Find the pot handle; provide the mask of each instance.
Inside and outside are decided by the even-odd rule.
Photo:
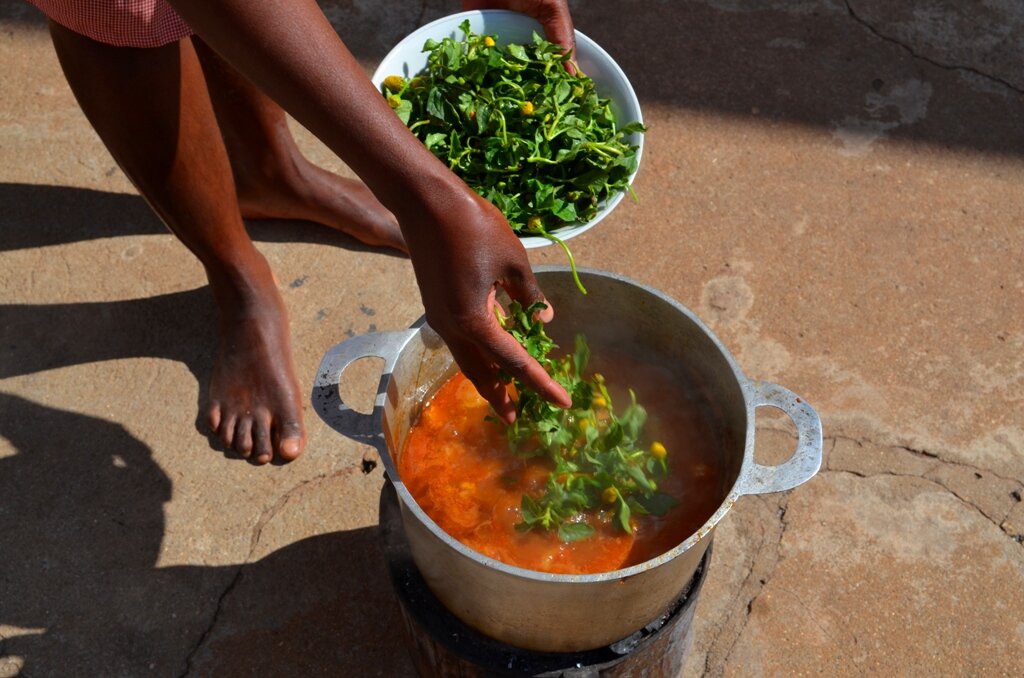
[[[813,408],[794,393],[783,387],[769,382],[750,381],[748,395],[754,408],[769,406],[782,410],[791,418],[796,427],[798,439],[796,449],[792,456],[783,463],[773,466],[766,466],[751,460],[740,486],[741,494],[762,494],[789,490],[802,484],[814,476],[820,468],[822,460],[822,427],[819,417]]]
[[[372,333],[353,337],[329,349],[322,359],[317,371],[312,392],[312,404],[315,411],[326,424],[336,431],[358,442],[370,445],[383,452],[385,448],[381,420],[386,393],[383,386],[393,370],[399,354],[408,341],[419,329],[412,329],[403,331]],[[385,361],[372,413],[364,414],[353,409],[342,400],[339,389],[340,376],[349,365],[361,358],[380,357]]]

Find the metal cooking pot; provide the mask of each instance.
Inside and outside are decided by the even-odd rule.
[[[556,320],[548,326],[549,334],[565,347],[576,333],[584,333],[595,357],[604,347],[653,358],[701,393],[719,441],[720,504],[697,531],[663,555],[628,568],[594,575],[556,575],[514,567],[480,554],[450,537],[417,505],[396,470],[406,437],[426,401],[457,368],[443,341],[422,319],[408,330],[356,336],[328,350],[317,372],[312,398],[314,409],[334,430],[377,449],[401,500],[402,518],[415,563],[433,592],[456,616],[483,633],[511,645],[535,651],[564,652],[586,650],[617,642],[658,617],[676,600],[693,575],[709,541],[711,532],[740,496],[789,490],[812,478],[821,466],[822,432],[819,417],[807,403],[782,386],[746,379],[722,344],[691,311],[659,291],[612,273],[581,269],[580,276],[590,294],[580,295],[566,267],[538,268],[537,279],[556,311]],[[754,462],[754,411],[763,406],[779,408],[792,418],[799,436],[792,458],[774,467]],[[354,411],[340,399],[339,376],[353,361],[368,357],[383,358],[384,366],[373,410],[369,415]]]

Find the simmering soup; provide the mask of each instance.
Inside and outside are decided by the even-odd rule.
[[[588,574],[620,569],[649,560],[681,543],[710,517],[722,500],[717,440],[695,397],[664,369],[607,353],[597,366],[605,375],[617,402],[628,402],[628,392],[616,392],[614,384],[628,384],[649,413],[643,438],[648,441],[663,441],[667,450],[668,474],[658,479],[658,489],[677,499],[679,503],[663,515],[634,515],[630,520],[632,533],[625,532],[608,510],[599,510],[588,520],[595,534],[579,541],[565,542],[553,531],[515,529],[522,522],[521,505],[523,495],[542,496],[554,465],[547,457],[523,458],[512,453],[502,425],[486,419],[491,408],[461,372],[448,379],[425,406],[409,434],[399,460],[399,474],[418,504],[447,533],[475,551],[514,566],[551,573]]]

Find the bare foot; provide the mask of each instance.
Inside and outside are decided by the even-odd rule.
[[[368,245],[388,247],[407,253],[407,249],[396,219],[362,182],[338,176],[314,165],[301,158],[287,171],[277,170],[274,175],[251,176],[238,179],[238,199],[243,217],[251,219],[269,218],[286,219],[300,219],[320,223],[349,235]]]
[[[265,261],[260,259],[255,280],[247,280],[243,283],[211,280],[219,312],[219,344],[210,384],[208,414],[209,427],[226,447],[259,464],[265,464],[275,458],[281,461],[290,461],[302,454],[306,441],[298,384],[293,366],[285,307]]]

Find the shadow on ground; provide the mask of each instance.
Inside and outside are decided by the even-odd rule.
[[[23,676],[74,675],[86,670],[93,675],[182,675],[188,667],[181,663],[202,641],[216,614],[235,605],[245,611],[233,614],[264,630],[238,631],[219,629],[216,638],[202,645],[203,675],[343,675],[346,665],[380,666],[386,676],[400,673],[408,661],[394,631],[401,622],[388,583],[374,527],[307,538],[242,567],[156,566],[165,527],[163,504],[171,499],[172,484],[145,445],[116,423],[38,404],[14,395],[0,393],[0,433],[17,452],[0,460],[0,540],[6,557],[0,558],[0,626],[19,626],[21,635],[0,640],[0,656],[21,656]]]
[[[165,530],[163,504],[172,498],[172,483],[147,446],[116,422],[47,406],[0,391],[0,434],[15,452],[0,459],[0,628],[17,627],[0,633],[0,657],[20,657],[22,675],[180,675],[188,669],[182,660],[202,643],[202,666],[213,675],[290,675],[337,674],[350,664],[382,666],[392,676],[405,667],[404,648],[392,641],[398,612],[385,577],[375,529],[360,529],[301,540],[245,566],[156,566]],[[137,357],[153,357],[181,361],[205,388],[212,366],[215,325],[210,293],[204,288],[123,301],[57,304],[0,304],[0,380],[91,362]],[[100,238],[166,232],[139,197],[78,189],[8,184],[0,186],[0,204],[5,205],[4,227],[0,229],[0,252]],[[233,605],[243,605],[256,630],[219,629],[216,638],[204,638],[217,613]],[[293,238],[306,225],[279,223],[258,226],[265,237]],[[324,244],[344,245],[348,237],[309,225]]]
[[[1019,120],[1024,89],[1024,51],[1015,39],[1024,28],[1024,12],[1013,3],[889,2],[882,0],[809,0],[791,3],[756,0],[720,0],[601,2],[571,2],[576,28],[602,45],[625,70],[643,106],[657,104],[716,114],[821,127],[860,137],[881,133],[895,139],[1018,157],[1024,154],[1024,127]],[[461,9],[457,1],[426,0],[419,8],[385,1],[368,12],[361,3],[342,0],[320,0],[320,4],[349,49],[365,64],[377,64],[396,42],[422,24]],[[0,0],[0,21],[44,29],[43,16],[19,0]]]
[[[186,291],[118,301],[37,304],[0,303],[0,380],[63,367],[126,358],[159,358],[180,361],[192,372],[200,386],[196,412],[205,412],[205,399],[214,359],[216,321],[212,296],[207,286]],[[66,187],[20,184],[0,184],[0,205],[4,205],[0,241],[0,252],[66,244],[76,242],[133,235],[168,234],[165,228],[140,196]],[[397,252],[369,247],[340,232],[309,222],[263,220],[247,224],[254,241],[304,242],[401,257]],[[206,435],[205,423],[196,418],[197,430]],[[217,441],[210,437],[211,447],[222,449]]]
[[[16,452],[0,460],[0,623],[22,629],[13,637],[0,637],[0,655],[24,657],[24,675],[76,675],[85,666],[98,675],[180,675],[193,648],[196,671],[213,675],[301,675],[339,673],[358,655],[361,666],[379,666],[383,675],[396,675],[405,661],[394,635],[397,608],[388,590],[374,531],[365,529],[306,538],[245,566],[156,566],[166,526],[162,505],[171,499],[172,481],[153,459],[152,451],[119,424],[0,393],[0,433]],[[868,137],[880,133],[902,141],[1015,157],[1024,156],[1019,53],[986,60],[975,53],[993,27],[1002,27],[989,4],[944,14],[939,9],[915,22],[909,14],[915,4],[862,0],[837,2],[763,3],[749,0],[651,2],[574,2],[577,27],[608,49],[628,74],[644,106],[803,125]],[[206,289],[103,304],[0,305],[0,378],[23,376],[58,367],[135,355],[182,361],[205,385],[212,358],[212,313]],[[0,252],[102,238],[166,232],[139,197],[69,188],[0,184]],[[428,2],[389,23],[393,2],[364,13],[367,2],[324,2],[346,42],[364,63],[378,62],[390,44],[421,23],[458,8],[458,2]],[[357,247],[342,235],[309,225],[290,225],[283,231],[271,224],[254,227],[257,239],[289,239]],[[20,0],[0,0],[0,21],[44,30],[40,15]],[[261,630],[223,628],[206,638],[218,610],[230,610],[232,619],[248,616]],[[926,32],[928,21],[951,28],[945,42]],[[362,30],[372,25],[385,26],[388,32]]]
[[[169,232],[140,196],[60,186],[11,183],[0,183],[0,205],[4,214],[0,232],[0,252],[72,243],[96,239],[138,235],[161,235]],[[245,223],[254,242],[301,242],[394,256],[403,256],[391,250],[371,247],[343,233],[321,225],[303,221],[259,220]]]

